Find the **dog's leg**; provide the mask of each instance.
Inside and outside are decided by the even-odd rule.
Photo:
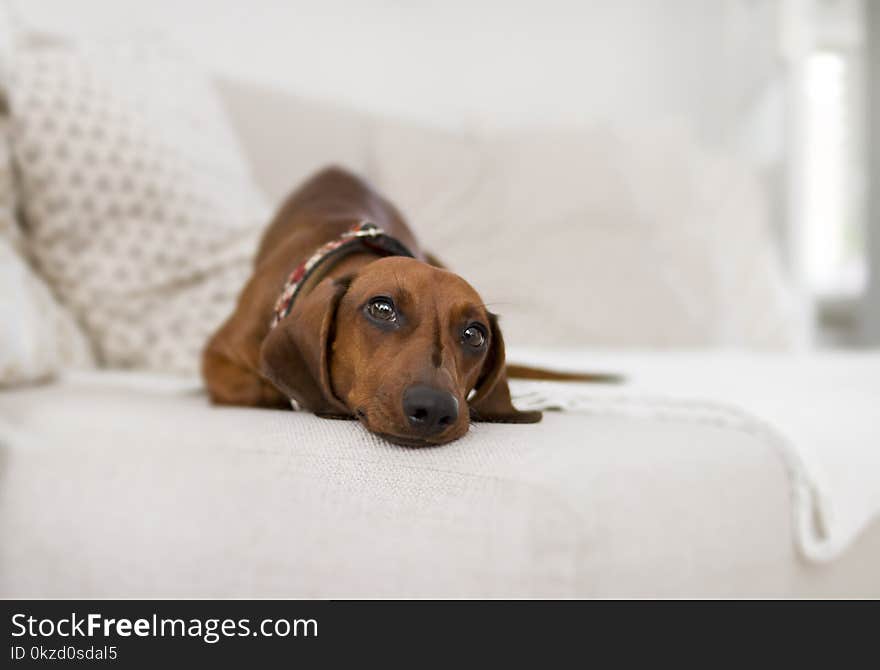
[[[202,371],[211,401],[216,404],[242,406],[274,408],[290,408],[289,400],[272,385],[255,371],[233,360],[214,347],[212,342],[204,352],[202,363]]]

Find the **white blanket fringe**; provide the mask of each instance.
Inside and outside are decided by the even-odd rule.
[[[588,385],[580,384],[510,380],[511,397],[517,408],[523,410],[562,411],[608,416],[622,416],[641,419],[695,423],[744,432],[767,444],[780,455],[786,468],[791,486],[792,510],[796,544],[803,557],[811,561],[824,562],[835,558],[839,554],[830,540],[831,514],[829,497],[823,493],[820,474],[811,471],[793,444],[767,423],[734,406],[704,401],[645,395],[614,395],[591,393]]]

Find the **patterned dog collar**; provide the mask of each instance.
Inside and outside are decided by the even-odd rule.
[[[360,249],[365,249],[376,252],[384,256],[399,256],[414,257],[410,250],[396,239],[386,234],[375,224],[369,221],[364,221],[357,224],[337,238],[324,244],[305,261],[293,270],[288,277],[274,308],[270,329],[274,328],[282,319],[288,315],[301,288],[309,277],[330,258],[337,258]]]

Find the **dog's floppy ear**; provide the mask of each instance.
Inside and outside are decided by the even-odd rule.
[[[348,416],[351,412],[334,395],[330,379],[329,357],[335,325],[335,318],[339,303],[348,283],[328,278],[321,281],[309,294],[297,298],[289,315],[282,319],[264,340],[260,353],[260,364],[263,375],[288,397],[297,401],[301,407],[319,415],[335,416]]]
[[[513,407],[505,370],[505,353],[504,344],[496,316],[490,313],[489,318],[491,330],[489,348],[483,369],[475,387],[475,393],[469,402],[472,419],[476,421],[512,423],[534,423],[540,421],[542,417],[541,413],[536,411],[522,412]]]

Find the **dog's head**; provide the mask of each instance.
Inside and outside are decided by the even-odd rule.
[[[263,373],[283,392],[317,415],[354,416],[367,428],[393,442],[406,445],[443,444],[466,434],[470,420],[525,423],[539,421],[540,412],[520,412],[512,406],[505,371],[504,343],[495,316],[486,310],[477,292],[460,276],[416,260],[402,257],[389,257],[370,263],[353,276],[342,279],[325,278],[311,292],[295,301],[292,311],[267,337],[261,349]]]

